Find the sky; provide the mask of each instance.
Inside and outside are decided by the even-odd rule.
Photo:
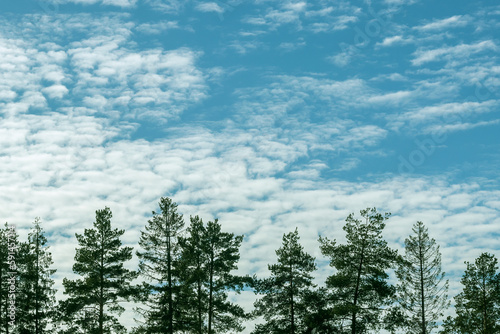
[[[484,251],[500,256],[500,116],[500,6],[497,1],[431,0],[298,1],[276,0],[21,0],[0,2],[0,217],[25,234],[37,216],[42,219],[57,270],[55,277],[58,298],[62,298],[61,278],[70,277],[76,245],[75,235],[92,226],[96,210],[109,206],[113,212],[112,225],[124,229],[123,244],[136,246],[140,233],[162,195],[173,198],[187,222],[190,215],[199,215],[206,221],[218,218],[225,231],[244,235],[238,273],[268,276],[267,264],[274,263],[283,234],[298,228],[305,250],[317,258],[316,282],[321,285],[332,270],[318,248],[318,235],[344,241],[343,224],[348,214],[371,206],[392,214],[383,233],[390,246],[401,250],[414,222],[422,220],[442,249],[443,268],[450,280],[450,297],[460,292],[465,260],[472,262]],[[250,290],[232,298],[250,311],[256,297]],[[129,327],[134,326],[130,308],[121,319]],[[136,268],[136,256],[127,266]]]

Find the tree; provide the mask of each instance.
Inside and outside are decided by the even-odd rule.
[[[247,282],[248,278],[233,275],[232,271],[237,269],[237,264],[240,258],[239,251],[243,236],[236,236],[232,233],[222,232],[220,223],[216,220],[205,225],[200,217],[190,217],[191,223],[187,230],[189,236],[178,239],[182,248],[181,265],[183,276],[183,287],[181,291],[185,305],[192,310],[186,313],[184,318],[188,329],[195,333],[206,333],[210,334],[223,333],[230,331],[243,331],[241,320],[248,316],[240,306],[229,301],[228,292],[233,291],[239,293]]]
[[[304,333],[310,323],[308,316],[306,300],[311,296],[313,286],[311,273],[316,269],[315,260],[311,255],[307,254],[299,243],[299,235],[297,229],[293,232],[283,235],[282,247],[276,250],[277,264],[268,265],[271,277],[263,279],[256,279],[255,284],[255,292],[264,296],[254,303],[256,316],[263,316],[265,323],[256,325],[253,334],[293,334]]]
[[[136,251],[139,261],[139,273],[148,281],[143,283],[147,292],[145,302],[148,306],[148,310],[140,310],[145,319],[144,329],[146,333],[173,333],[182,327],[181,312],[178,304],[182,302],[180,295],[180,275],[178,262],[180,254],[180,250],[177,239],[184,226],[183,216],[177,213],[177,204],[167,197],[162,197],[159,203],[160,213],[153,212],[153,217],[141,233],[139,244],[143,251]]]
[[[354,218],[354,213],[347,216],[345,228],[347,244],[337,245],[335,240],[331,241],[327,238],[319,237],[321,253],[330,259],[330,265],[337,271],[326,279],[326,285],[332,292],[332,302],[334,310],[334,314],[340,318],[341,327],[338,333],[364,333],[371,329],[379,329],[382,325],[381,317],[384,305],[388,305],[392,302],[395,291],[394,287],[387,283],[389,277],[386,270],[394,267],[399,258],[396,251],[390,249],[381,234],[385,226],[384,221],[388,219],[390,214],[380,215],[375,208],[371,209],[368,208],[360,211],[364,221]]]
[[[62,313],[61,317],[66,326],[62,333],[84,333],[89,334],[124,333],[125,329],[112,314],[120,314],[125,310],[118,302],[127,300],[138,292],[129,284],[138,274],[123,267],[124,262],[132,258],[132,247],[123,247],[120,238],[125,230],[111,229],[111,221],[112,213],[108,207],[96,211],[96,219],[93,229],[85,229],[84,234],[75,234],[80,247],[76,249],[75,262],[73,266],[73,272],[81,276],[81,279],[71,280],[66,278],[63,280],[64,292],[69,298],[61,302],[60,308]]]
[[[206,226],[203,245],[207,256],[206,268],[208,276],[208,280],[206,286],[208,294],[208,334],[223,333],[232,330],[241,331],[245,328],[241,325],[241,320],[246,318],[246,314],[241,306],[229,301],[227,291],[233,291],[240,292],[246,282],[246,278],[231,274],[233,271],[238,269],[237,264],[240,258],[239,249],[243,239],[242,235],[236,236],[232,233],[222,232],[220,224],[216,218],[215,221],[209,221]]]
[[[437,325],[436,321],[442,316],[442,311],[449,306],[449,302],[447,298],[448,281],[444,281],[445,273],[441,271],[441,256],[439,248],[434,239],[429,237],[428,230],[420,220],[411,228],[414,234],[405,239],[405,253],[404,260],[395,273],[399,280],[398,289],[398,299],[400,305],[407,316],[407,333],[424,334],[429,334]]]
[[[48,249],[47,240],[42,229],[40,219],[36,218],[33,226],[28,236],[28,242],[21,245],[21,250],[22,258],[18,259],[21,264],[20,279],[20,283],[18,292],[19,300],[18,332],[21,334],[35,334],[52,333],[52,329],[48,328],[49,322],[53,315],[53,311],[55,303],[55,296],[56,290],[53,289],[54,281],[51,276],[57,271],[50,268],[53,263],[51,254]]]
[[[10,225],[6,222],[4,229],[0,229],[0,333],[14,333],[18,322],[16,318],[18,315],[16,311],[18,301],[16,297],[19,284],[19,275],[18,266],[21,253],[19,249],[20,245],[18,241],[18,234],[15,225]]]
[[[474,264],[465,261],[467,268],[461,280],[463,286],[463,290],[455,299],[456,303],[455,307],[457,315],[448,327],[464,334],[491,334],[500,332],[500,274],[496,272],[498,268],[498,260],[494,255],[487,253],[483,253],[476,259]]]
[[[178,239],[181,246],[182,252],[180,264],[181,272],[181,294],[186,305],[191,305],[191,310],[186,312],[183,317],[185,326],[191,333],[201,334],[206,332],[206,316],[208,307],[207,304],[208,296],[204,288],[204,284],[208,279],[207,273],[205,269],[206,257],[203,246],[205,229],[202,219],[198,216],[190,217],[190,224],[187,230],[187,237],[182,237]]]

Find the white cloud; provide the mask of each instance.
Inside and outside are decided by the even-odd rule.
[[[203,3],[199,3],[196,7],[195,6],[196,10],[203,12],[207,12],[224,13],[224,8],[220,7],[216,2],[205,2]]]
[[[70,91],[63,85],[57,84],[47,87],[43,88],[42,91],[45,94],[50,98],[56,98],[61,99]]]
[[[334,6],[328,5],[323,2],[316,3],[298,2],[290,2],[278,2],[270,3],[265,10],[265,13],[257,15],[250,15],[243,19],[243,23],[262,26],[268,26],[270,30],[274,30],[284,25],[294,26],[295,30],[301,30],[305,29],[312,32],[317,33],[329,32],[348,28],[350,24],[357,21],[360,14],[359,8],[353,6],[347,3],[339,3]]]
[[[450,115],[457,115],[481,113],[490,112],[495,111],[497,106],[499,106],[499,101],[493,100],[482,102],[465,102],[461,103],[455,102],[426,107],[410,112],[404,114],[400,117],[413,121],[427,121],[442,117],[446,117]]]
[[[180,28],[177,21],[161,21],[163,22],[153,23],[143,23],[137,26],[135,29],[136,30],[146,34],[158,35],[165,31],[173,29],[178,29]]]
[[[409,38],[410,39],[405,39],[404,37],[400,35],[396,35],[396,36],[389,37],[383,38],[385,39],[381,42],[379,42],[375,45],[380,46],[389,46],[405,44],[411,43],[413,41]]]
[[[467,122],[463,123],[455,124],[444,124],[432,125],[428,127],[425,131],[428,133],[441,133],[443,134],[448,132],[461,131],[472,129],[477,127],[490,126],[499,124],[500,120],[493,120],[489,121],[481,121],[474,123]]]
[[[165,50],[158,48],[137,50],[137,45],[131,40],[133,25],[128,22],[123,22],[123,16],[90,19],[87,15],[77,15],[71,16],[61,15],[54,18],[49,16],[40,16],[35,19],[44,22],[41,33],[55,36],[52,43],[39,43],[32,39],[31,33],[25,33],[22,39],[0,39],[0,52],[4,60],[2,64],[3,70],[0,74],[1,81],[14,93],[4,93],[13,98],[9,101],[5,100],[3,111],[9,113],[26,112],[32,108],[42,110],[49,105],[43,101],[43,96],[35,97],[41,90],[50,99],[64,99],[63,104],[78,104],[84,102],[90,107],[101,108],[106,107],[110,116],[125,118],[150,118],[163,122],[176,117],[190,106],[204,99],[207,93],[206,76],[196,65],[197,60],[202,54],[186,48],[171,50]],[[156,29],[173,28],[172,24],[163,22],[156,26],[138,26],[139,30],[151,32]],[[55,44],[59,38],[66,38],[77,32],[82,37],[64,45]],[[99,96],[99,104],[95,105],[96,100],[93,96]]]
[[[297,12],[301,12],[306,10],[307,4],[308,3],[300,1],[302,2],[298,2],[292,3],[293,2],[285,3],[283,6],[284,9],[291,10]]]
[[[440,48],[436,49],[426,50],[421,49],[417,50],[414,54],[415,58],[411,60],[412,64],[416,66],[419,66],[428,62],[446,60],[451,60],[457,58],[467,59],[469,57],[474,54],[489,50],[495,51],[497,48],[496,44],[492,40],[488,40],[470,44],[462,44],[454,46]]]
[[[100,4],[105,5],[123,7],[132,7],[136,4],[137,0],[48,0],[50,1],[57,4],[66,4],[70,3],[86,5]]]
[[[382,95],[375,95],[368,98],[368,102],[370,103],[393,104],[400,104],[409,102],[414,94],[414,92],[408,91],[399,91],[397,92],[384,94]]]
[[[447,29],[466,26],[469,22],[469,17],[465,15],[466,16],[460,15],[456,15],[445,19],[437,20],[433,20],[435,21],[420,26],[416,26],[414,29],[427,32],[431,31]]]
[[[483,121],[478,119],[482,114],[495,112],[500,104],[499,100],[491,100],[482,102],[444,103],[425,107],[402,113],[395,117],[390,117],[390,126],[399,129],[403,127],[410,127],[424,133],[433,133],[442,134],[447,132],[468,130],[476,127],[497,124],[496,120],[489,120]]]

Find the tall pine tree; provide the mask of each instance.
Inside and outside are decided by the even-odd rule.
[[[428,230],[420,220],[411,228],[414,234],[405,239],[405,253],[404,260],[396,272],[399,281],[398,288],[398,297],[399,303],[407,316],[406,333],[423,334],[429,334],[437,325],[436,321],[442,316],[442,312],[450,305],[447,297],[448,281],[443,280],[445,274],[441,269],[441,256],[439,248],[434,239],[429,237]]]
[[[282,246],[276,251],[277,263],[267,266],[271,273],[269,278],[255,280],[255,292],[264,296],[255,302],[255,315],[264,317],[265,323],[256,325],[253,334],[294,334],[305,333],[310,325],[308,314],[308,306],[305,302],[312,293],[313,286],[311,273],[316,269],[315,260],[312,256],[305,252],[303,247],[299,243],[298,229],[283,236]]]
[[[339,317],[341,326],[338,333],[347,333],[358,334],[365,333],[371,329],[377,330],[383,326],[382,314],[384,306],[391,303],[396,289],[389,284],[387,270],[394,267],[398,257],[397,252],[388,247],[387,242],[383,239],[382,232],[389,214],[382,215],[374,209],[361,210],[362,219],[355,219],[353,213],[346,218],[346,224],[343,229],[346,233],[347,244],[337,245],[335,240],[331,241],[327,238],[320,237],[320,248],[323,254],[330,259],[330,265],[335,268],[336,272],[327,278],[326,284],[332,293],[332,304],[334,305],[335,315]]]
[[[182,252],[180,264],[181,274],[181,292],[184,303],[180,308],[186,310],[182,317],[184,326],[189,333],[202,334],[207,332],[206,322],[206,318],[208,307],[208,295],[205,287],[205,283],[208,279],[207,271],[205,270],[206,258],[206,254],[203,246],[204,241],[205,227],[202,220],[198,215],[190,218],[190,224],[187,230],[187,236],[179,238],[179,243],[181,246]]]
[[[456,305],[455,304],[456,317],[447,319],[445,329],[442,333],[485,334],[493,334],[500,333],[500,273],[497,273],[498,267],[498,259],[492,254],[486,253],[482,253],[473,264],[466,262],[467,268],[461,280],[463,286],[463,290],[459,295],[455,297]]]
[[[72,270],[83,278],[73,280],[63,279],[64,293],[70,297],[60,303],[61,319],[66,327],[60,333],[74,334],[78,333],[93,334],[116,333],[126,333],[125,329],[113,314],[120,314],[125,310],[119,303],[127,300],[136,293],[130,282],[137,277],[137,273],[124,268],[123,264],[132,258],[132,247],[123,247],[120,238],[125,230],[111,229],[111,221],[112,213],[108,207],[96,211],[96,219],[93,229],[85,229],[84,234],[75,234],[80,247],[76,249],[75,262]]]
[[[51,276],[57,271],[50,268],[53,263],[51,254],[48,249],[47,240],[42,229],[40,219],[36,218],[33,226],[28,236],[28,242],[21,245],[21,250],[22,258],[18,260],[21,262],[20,270],[20,285],[18,291],[19,300],[18,334],[35,334],[52,333],[53,329],[48,327],[53,315],[53,311],[55,303],[55,289],[53,289],[54,281]]]
[[[17,308],[19,301],[17,300],[19,284],[19,262],[22,257],[20,250],[21,245],[18,240],[18,234],[15,225],[10,225],[5,222],[5,227],[0,230],[0,333],[14,333],[19,322],[17,318],[19,315]]]
[[[233,274],[240,257],[239,250],[243,237],[222,231],[220,223],[216,220],[206,224],[197,216],[191,218],[191,223],[187,230],[189,234],[184,238],[180,238],[179,242],[182,248],[181,264],[183,284],[181,292],[184,302],[184,309],[191,311],[184,313],[185,323],[190,332],[200,334],[204,333],[213,334],[224,333],[230,331],[240,331],[244,329],[240,322],[248,316],[240,306],[229,301],[228,292],[240,292],[247,279]]]
[[[153,212],[153,218],[149,221],[141,235],[138,245],[143,249],[136,252],[139,259],[139,272],[146,280],[144,286],[147,292],[145,302],[147,309],[138,309],[145,319],[145,323],[141,326],[144,333],[164,333],[172,334],[183,328],[182,314],[179,303],[183,303],[180,295],[179,268],[179,263],[180,250],[177,240],[184,226],[183,216],[177,213],[177,204],[167,197],[162,197],[159,203],[160,213]]]

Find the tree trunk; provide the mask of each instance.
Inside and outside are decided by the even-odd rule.
[[[168,221],[166,221],[167,237],[167,265],[168,287],[168,321],[169,325],[168,334],[174,334],[173,327],[173,307],[172,286],[172,277],[171,273],[172,269],[171,248],[171,234],[170,236],[171,231],[170,226]],[[166,216],[168,220],[169,214],[167,209]]]
[[[101,252],[100,267],[101,265],[100,272],[100,283],[99,314],[99,334],[103,334],[104,309],[104,275],[103,271],[104,265],[104,236],[101,240]]]
[[[361,249],[360,260],[358,268],[354,298],[353,304],[354,306],[354,310],[352,315],[351,330],[351,334],[355,334],[356,332],[357,311],[356,309],[359,292],[360,281],[362,269],[364,258],[364,252],[365,246],[364,241],[363,241]]]
[[[213,282],[214,262],[214,258],[213,245],[211,245],[211,256],[210,260],[209,285],[209,291],[208,320],[208,334],[212,334],[212,328],[213,308]]]
[[[290,265],[290,279],[291,297],[291,301],[290,299],[291,305],[291,334],[295,334],[295,324],[294,303],[293,284],[293,268],[291,264]]]
[[[423,263],[423,255],[422,248],[421,244],[422,244],[420,232],[419,230],[419,250],[420,272],[420,277],[421,299],[421,308],[422,316],[421,314],[422,322],[422,334],[426,334],[426,327],[425,308],[425,302],[424,285],[424,281],[423,270],[424,272]]]

